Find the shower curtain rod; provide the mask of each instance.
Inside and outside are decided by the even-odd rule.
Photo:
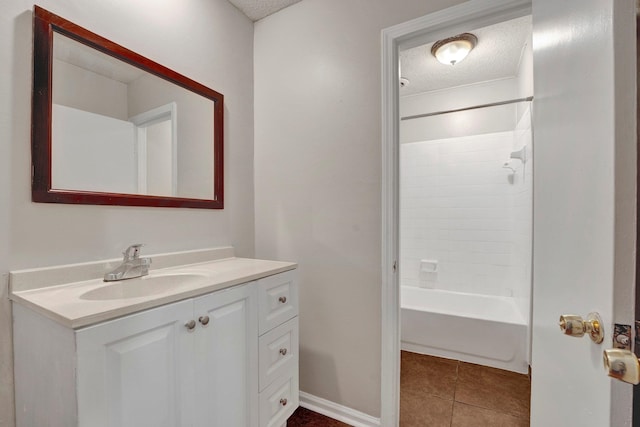
[[[533,100],[533,95],[525,98],[521,98],[498,102],[484,104],[456,109],[442,111],[438,112],[428,113],[416,115],[411,116],[401,117],[401,120],[407,120],[427,117],[450,113],[459,112],[488,107],[498,106],[521,102]]]

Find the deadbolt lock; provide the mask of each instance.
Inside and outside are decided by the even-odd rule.
[[[559,325],[562,332],[566,335],[577,337],[581,337],[586,334],[588,334],[592,341],[598,344],[602,343],[604,339],[604,333],[602,325],[602,321],[598,313],[589,313],[586,320],[577,315],[561,315],[559,321]]]
[[[636,355],[629,350],[617,349],[608,349],[603,351],[603,362],[609,376],[618,380],[632,384],[636,384],[640,383],[640,363]]]

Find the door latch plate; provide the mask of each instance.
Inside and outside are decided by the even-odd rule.
[[[614,324],[614,330],[612,348],[627,350],[631,351],[632,335],[632,329],[631,325]]]

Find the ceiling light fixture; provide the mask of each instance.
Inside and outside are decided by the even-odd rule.
[[[440,63],[448,65],[454,65],[462,61],[477,44],[477,37],[470,33],[464,33],[446,39],[440,40],[434,43],[431,49],[432,54]]]

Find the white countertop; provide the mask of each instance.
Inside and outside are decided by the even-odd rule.
[[[88,292],[114,284],[125,284],[130,280],[141,280],[135,279],[113,282],[105,282],[100,278],[19,291],[19,287],[13,287],[9,297],[13,302],[23,305],[67,327],[76,329],[143,310],[212,292],[296,268],[296,263],[231,257],[210,261],[151,270],[148,277],[160,276],[174,273],[191,274],[197,275],[197,279],[167,291],[143,296],[120,299],[92,300],[80,297]],[[12,276],[20,277],[21,272],[12,272]],[[23,275],[29,274],[33,276],[32,270]]]

